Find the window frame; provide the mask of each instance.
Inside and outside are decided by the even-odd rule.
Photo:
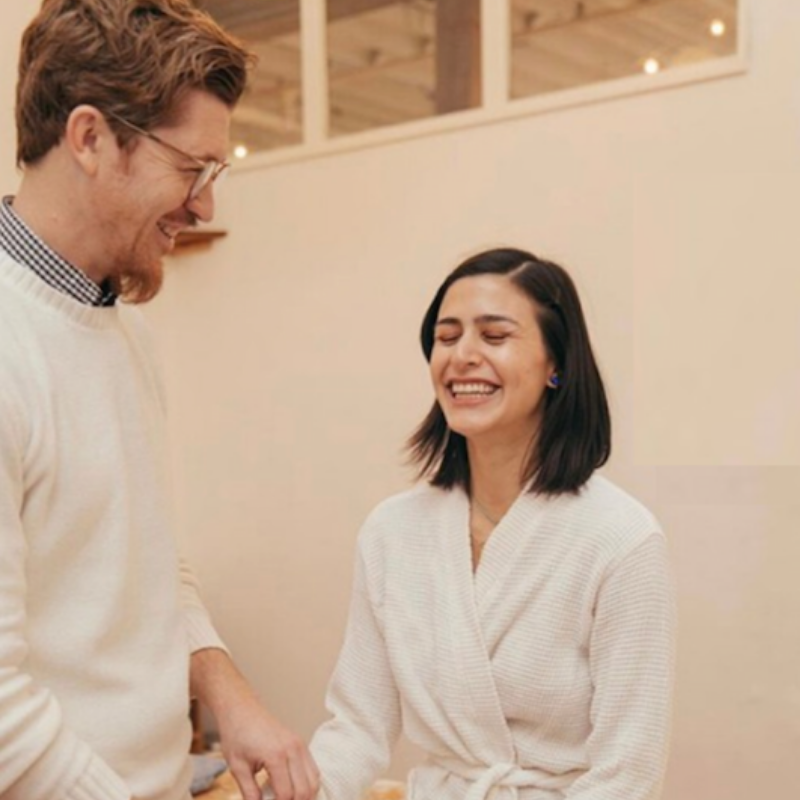
[[[510,98],[510,1],[481,0],[481,37],[482,59],[481,69],[482,101],[481,107],[330,138],[328,131],[329,97],[327,66],[327,0],[300,0],[300,18],[302,113],[303,136],[300,143],[269,150],[252,152],[246,159],[234,161],[234,172],[241,172],[375,147],[406,140],[560,111],[567,109],[745,74],[751,65],[747,44],[753,0],[738,0],[736,53],[696,64],[667,69],[655,75],[635,75],[525,98]]]

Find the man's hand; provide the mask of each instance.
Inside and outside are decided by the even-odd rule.
[[[254,775],[263,768],[267,770],[270,783],[278,800],[314,800],[319,786],[318,771],[304,744],[297,736],[282,725],[256,701],[251,704],[231,712],[218,719],[220,730],[223,754],[242,792],[244,800],[261,800],[261,792]]]
[[[218,723],[223,753],[231,771],[240,787],[244,800],[261,800],[262,794],[255,776],[262,769],[266,769],[277,800],[315,800],[319,787],[319,772],[303,741],[267,712],[228,656],[222,650],[208,649],[192,654],[191,679],[193,693],[212,711]]]

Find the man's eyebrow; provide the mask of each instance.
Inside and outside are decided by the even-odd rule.
[[[221,163],[225,161],[225,157],[221,159],[216,155],[207,151],[202,156],[188,149],[179,148],[171,143],[164,140],[161,141],[175,152],[181,155],[186,156],[195,161],[207,163],[212,162]]]
[[[218,163],[223,163],[227,159],[224,157],[220,159],[218,155],[214,155],[210,153],[196,158],[205,162],[210,162],[212,161]]]
[[[221,160],[217,157],[209,153],[204,155],[198,155],[194,153],[187,150],[188,151],[182,151],[183,155],[190,157],[190,159],[196,162],[202,162],[205,164],[212,161],[217,163],[221,163]],[[222,159],[223,162],[226,159]]]
[[[500,323],[509,323],[519,327],[519,323],[514,319],[503,315],[495,314],[485,314],[474,318],[474,322],[482,324],[502,322]],[[453,317],[447,317],[437,320],[436,326],[445,325],[459,325],[463,323],[459,318]]]

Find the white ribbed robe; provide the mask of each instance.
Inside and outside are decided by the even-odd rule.
[[[422,486],[383,502],[369,517],[360,535],[352,602],[344,645],[328,692],[327,706],[333,717],[316,731],[311,750],[321,769],[324,800],[357,800],[388,765],[392,748],[401,730],[427,753],[427,760],[408,775],[408,800],[654,800],[659,796],[667,754],[674,648],[674,604],[663,536],[652,514],[606,479],[594,476],[579,495],[545,499],[526,493],[520,496],[492,534],[473,575],[469,542],[469,504],[465,493]]]

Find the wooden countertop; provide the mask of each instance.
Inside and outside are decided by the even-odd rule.
[[[196,796],[200,800],[241,800],[241,795],[235,780],[230,772],[226,771],[215,779],[211,789]]]
[[[237,784],[231,773],[227,771],[216,779],[211,789],[196,796],[200,800],[242,800]],[[366,795],[365,800],[403,800],[405,794],[401,783],[387,781],[379,781],[373,788],[371,792]]]

